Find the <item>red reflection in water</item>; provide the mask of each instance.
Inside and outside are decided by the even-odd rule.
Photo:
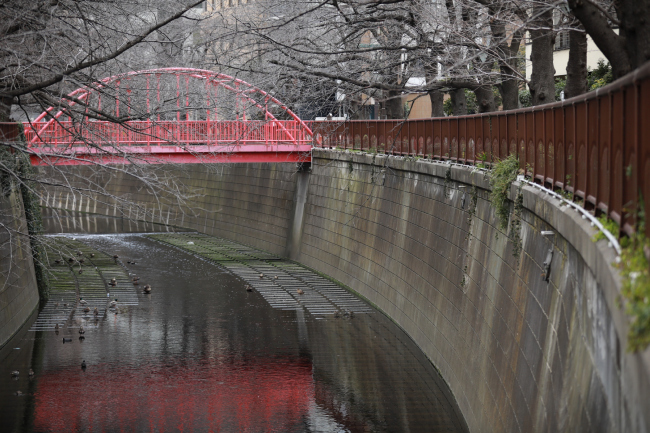
[[[71,370],[45,372],[39,379],[38,389],[35,395],[35,431],[152,431],[269,431],[286,431],[302,422],[314,397],[311,364],[307,361],[260,361],[250,364],[216,364],[166,367],[162,366],[148,366],[138,370],[119,370],[109,365],[89,366],[86,372]]]

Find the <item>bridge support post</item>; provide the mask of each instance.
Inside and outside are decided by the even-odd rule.
[[[304,213],[304,209],[306,201],[311,171],[311,163],[297,163],[296,184],[293,202],[293,216],[291,222],[289,234],[287,240],[285,256],[292,260],[297,260],[299,256],[302,240]]]

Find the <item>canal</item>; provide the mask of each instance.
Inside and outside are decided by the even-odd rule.
[[[462,432],[467,430],[453,397],[438,372],[407,335],[380,312],[326,278],[296,264],[234,242],[191,232],[159,232],[164,228],[112,218],[70,215],[62,219],[46,219],[50,232],[77,232],[48,236],[48,263],[52,271],[51,298],[0,352],[0,430],[10,432],[216,431],[227,432]],[[143,293],[148,283],[152,293]]]

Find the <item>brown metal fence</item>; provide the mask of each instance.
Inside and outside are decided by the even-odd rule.
[[[650,215],[650,62],[644,67],[601,89],[563,102],[524,109],[468,116],[410,120],[367,120],[342,122],[326,121],[311,123],[315,138],[320,138],[320,147],[362,150],[388,154],[416,156],[473,165],[498,161],[513,153],[517,153],[521,165],[535,182],[550,188],[568,192],[587,209],[606,214],[628,234],[632,233],[639,224],[638,212],[645,210],[645,215]],[[645,233],[650,237],[650,224],[646,224]]]

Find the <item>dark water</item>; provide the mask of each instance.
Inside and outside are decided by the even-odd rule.
[[[444,382],[412,341],[381,313],[358,314],[353,318],[317,318],[304,309],[285,310],[273,309],[259,293],[243,290],[244,281],[214,264],[137,234],[75,236],[98,249],[132,259],[138,264],[128,268],[154,287],[152,295],[138,294],[138,305],[125,306],[119,315],[109,314],[87,329],[83,342],[78,341],[75,329],[65,329],[58,335],[50,331],[28,331],[30,324],[0,351],[0,431],[79,432],[183,431],[190,432],[465,432],[465,425]],[[11,370],[21,370],[18,380],[11,379]],[[62,336],[72,336],[72,342],[62,344]],[[26,374],[30,367],[36,372],[32,379]],[[83,359],[88,364],[85,371],[80,366]]]

